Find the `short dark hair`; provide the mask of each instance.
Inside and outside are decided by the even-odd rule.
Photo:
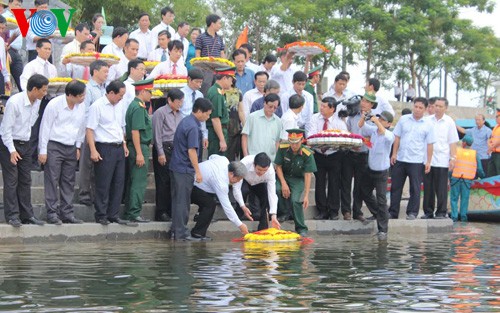
[[[168,50],[172,52],[175,47],[178,51],[179,50],[183,51],[184,47],[183,43],[179,40],[173,40],[168,43]]]
[[[280,104],[280,97],[278,95],[274,93],[270,93],[264,97],[264,102],[266,103],[278,101],[278,107]]]
[[[169,12],[173,14],[175,14],[175,13],[171,7],[167,6],[167,7],[162,8],[161,12],[161,16],[163,16],[167,14]]]
[[[259,152],[261,153],[256,154],[254,158],[254,166],[259,166],[265,168],[269,167],[271,163],[271,160],[269,156],[264,152]]]
[[[109,69],[109,65],[104,61],[100,60],[96,60],[91,63],[89,67],[91,76],[94,76],[94,72],[95,70],[99,71],[102,67],[108,67]]]
[[[292,81],[293,83],[298,82],[306,82],[307,80],[307,76],[304,72],[300,71],[298,71],[294,73]]]
[[[165,29],[165,30],[160,31],[157,36],[158,37],[165,35],[166,35],[169,40],[171,37],[171,35],[169,31]]]
[[[40,89],[44,86],[48,85],[50,83],[49,82],[48,78],[42,75],[38,74],[34,74],[28,79],[27,86],[27,91],[32,91],[34,87],[35,88]]]
[[[424,104],[425,108],[429,107],[428,106],[428,100],[424,97],[415,97],[413,100],[414,105],[416,102],[420,102]]]
[[[181,28],[187,25],[189,25],[189,23],[185,21],[181,22],[180,22],[177,27],[177,29]]]
[[[81,32],[85,29],[86,29],[90,30],[89,26],[85,23],[79,23],[75,28],[75,32],[77,31]]]
[[[193,27],[191,30],[191,34],[193,31],[197,31],[200,35],[201,33],[201,29],[197,27]]]
[[[346,83],[349,79],[346,76],[342,74],[339,74],[335,77],[334,82],[336,82],[340,80],[346,81]]]
[[[209,27],[214,23],[215,23],[222,18],[219,15],[215,14],[211,14],[206,17],[206,26]]]
[[[142,17],[147,16],[149,19],[150,15],[148,13],[144,12],[143,12],[139,14],[138,19],[139,21]]]
[[[200,98],[196,99],[193,105],[192,112],[195,113],[199,111],[200,111],[203,113],[205,113],[212,110],[213,108],[211,101],[207,99],[203,98]]]
[[[368,81],[368,85],[371,86],[373,86],[375,92],[379,92],[378,91],[380,88],[380,81],[376,78],[370,78]]]
[[[296,109],[302,107],[305,103],[305,98],[302,96],[297,94],[293,94],[289,99],[289,109]]]
[[[449,105],[448,99],[444,97],[436,97],[435,101],[444,101],[446,107],[450,106]],[[429,98],[429,102],[430,104],[430,100]]]
[[[34,3],[35,6],[40,6],[45,4],[49,4],[49,0],[35,0]]]
[[[347,78],[347,82],[348,81],[350,80],[350,76],[349,72],[345,71],[342,71],[338,74],[343,75]]]
[[[72,80],[67,84],[65,88],[65,92],[66,96],[78,96],[84,94],[85,92],[86,85],[82,82],[78,80]]]
[[[269,54],[264,58],[263,63],[269,62],[270,63],[274,63],[272,62],[276,63],[277,62],[277,58],[276,56],[272,54]]]
[[[250,54],[252,54],[254,49],[253,50],[253,46],[252,45],[248,43],[243,43],[245,44],[240,45],[239,49],[247,49]]]
[[[233,52],[232,57],[233,61],[235,58],[236,57],[240,55],[244,55],[245,59],[247,57],[247,53],[243,50],[241,49],[237,49]]]
[[[42,48],[44,43],[48,43],[48,44],[52,45],[51,41],[49,39],[45,38],[42,38],[38,40],[36,44],[36,48]]]
[[[167,95],[167,99],[170,99],[171,101],[180,100],[184,99],[184,94],[181,90],[177,88],[172,88],[174,89],[169,90]]]
[[[0,15],[0,24],[6,24],[6,20],[4,16]]]
[[[254,80],[257,80],[257,77],[262,76],[266,76],[267,79],[269,79],[269,74],[267,72],[263,71],[259,71],[257,72],[256,72],[254,76]]]
[[[405,115],[410,114],[412,113],[411,109],[407,108],[404,108],[401,113],[401,115]]]
[[[93,44],[92,40],[86,40],[84,41],[80,44],[80,50],[83,50],[87,47],[85,46],[92,44],[90,45],[94,45],[95,48],[94,42]]]
[[[336,110],[338,103],[335,99],[336,98],[330,97],[324,97],[322,100],[323,103],[327,103],[329,108],[334,108]]]
[[[138,44],[138,45],[140,44],[138,40],[133,38],[128,38],[125,43],[125,47],[127,47],[131,45],[129,44],[133,42]]]
[[[198,68],[192,67],[188,72],[188,77],[193,80],[196,79],[204,79],[204,75],[202,70]]]
[[[122,36],[125,34],[128,34],[128,30],[123,27],[115,27],[112,33],[112,39],[116,39],[114,38]]]
[[[144,63],[141,59],[135,58],[137,59],[130,60],[128,63],[127,68],[127,72],[130,74],[132,68],[136,69],[139,64],[144,64]]]
[[[431,97],[428,99],[428,103],[431,105],[435,103],[436,101],[437,99],[438,101],[438,97]]]
[[[108,94],[112,92],[116,94],[118,94],[122,88],[126,88],[125,84],[122,81],[118,80],[114,80],[110,82],[106,88],[106,94]]]

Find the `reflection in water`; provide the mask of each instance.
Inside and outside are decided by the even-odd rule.
[[[314,244],[303,246],[296,243],[279,244],[214,242],[204,243],[175,243],[158,241],[125,243],[69,244],[0,247],[0,312],[7,312],[175,312],[210,312],[233,311],[272,312],[309,311],[398,312],[420,311],[433,312],[489,312],[500,311],[499,296],[500,282],[498,226],[494,225],[469,224],[465,226],[457,226],[451,234],[440,234],[406,239],[392,236],[387,244],[379,244],[376,239],[354,236],[318,237]]]

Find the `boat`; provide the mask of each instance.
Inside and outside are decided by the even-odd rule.
[[[475,180],[471,186],[468,212],[467,216],[469,221],[500,222],[500,175],[478,180]]]

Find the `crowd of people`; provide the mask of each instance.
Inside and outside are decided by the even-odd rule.
[[[138,22],[139,28],[129,34],[125,28],[115,26],[110,45],[100,45],[102,15],[96,14],[93,19],[94,29],[83,23],[76,25],[74,40],[64,46],[60,60],[50,63],[52,44],[50,39],[27,35],[26,41],[36,49],[31,59],[17,75],[12,65],[10,74],[2,70],[6,88],[11,89],[10,79],[12,75],[19,91],[8,100],[0,130],[0,159],[4,184],[4,209],[7,223],[15,227],[25,224],[45,224],[34,215],[30,195],[32,163],[43,165],[47,224],[82,223],[74,214],[73,201],[77,168],[80,172],[78,202],[95,208],[95,221],[103,225],[117,223],[130,226],[148,222],[141,214],[146,187],[151,145],[156,194],[156,221],[172,221],[170,235],[173,239],[190,241],[211,240],[206,234],[218,202],[229,219],[244,234],[249,232],[244,219],[259,221],[257,229],[280,228],[284,220],[293,219],[298,234],[307,236],[308,228],[304,220],[304,212],[310,205],[311,176],[315,176],[316,220],[377,220],[380,241],[387,237],[389,218],[398,218],[403,186],[408,176],[410,181],[410,197],[405,218],[412,220],[418,216],[420,203],[420,183],[424,182],[424,218],[446,218],[448,173],[452,170],[459,187],[476,172],[457,145],[459,138],[454,121],[445,114],[449,102],[444,98],[414,98],[411,112],[400,119],[391,132],[396,114],[389,102],[378,94],[381,82],[375,78],[368,79],[358,112],[346,117],[344,101],[355,95],[348,90],[349,72],[340,72],[329,89],[321,95],[315,91],[321,77],[319,68],[310,68],[307,61],[304,71],[293,71],[295,55],[289,51],[267,55],[261,65],[251,62],[252,46],[245,43],[231,54],[236,67],[219,68],[213,72],[192,67],[189,61],[192,57],[207,56],[225,58],[225,43],[218,33],[222,26],[220,17],[214,14],[207,16],[205,32],[180,21],[176,32],[172,26],[176,14],[170,7],[161,9],[161,23],[150,30],[149,14],[140,14]],[[484,125],[484,116],[478,115],[476,128],[457,131],[470,135],[467,142],[483,162],[493,155],[489,172],[500,170],[500,134],[487,129]],[[331,129],[343,130],[366,137],[367,145],[355,150],[307,147],[303,144],[306,137]],[[82,51],[100,51],[120,56],[120,63],[110,66],[99,59],[87,67],[68,63],[65,54]],[[163,99],[152,99],[153,79],[164,74],[187,75],[187,85],[180,89],[171,89]],[[64,76],[88,80],[86,84],[78,80],[70,81],[61,95],[47,95],[49,78]],[[12,64],[16,63],[16,30],[11,30],[6,43]],[[199,207],[194,228],[188,230],[189,208],[194,203]],[[392,179],[390,208],[385,199],[390,168]],[[9,0],[3,15],[12,15],[9,9],[21,4],[21,0]],[[146,72],[145,60],[161,62],[150,73]],[[461,194],[460,188],[452,197],[452,219],[458,219],[454,199]],[[35,0],[38,9],[47,9],[48,0]],[[364,201],[372,216],[364,217],[361,208]],[[0,49],[0,63],[5,64],[4,50]],[[120,216],[119,209],[123,199],[126,211]],[[0,31],[7,23],[0,15]],[[203,161],[205,149],[209,158]]]

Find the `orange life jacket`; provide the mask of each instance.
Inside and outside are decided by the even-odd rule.
[[[500,125],[496,125],[492,132],[491,138],[490,140],[494,143],[500,141]],[[499,146],[495,148],[494,147],[493,152],[500,152],[500,146]]]
[[[457,148],[457,153],[455,165],[452,173],[452,177],[459,178],[468,179],[473,180],[476,174],[477,166],[476,151],[472,149]]]

